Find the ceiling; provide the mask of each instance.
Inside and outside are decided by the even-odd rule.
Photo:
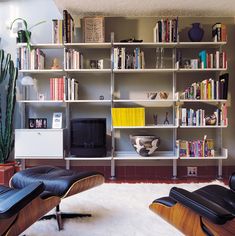
[[[61,13],[63,9],[67,9],[72,15],[85,16],[97,15],[112,16],[200,16],[231,17],[235,16],[235,0],[54,0]]]

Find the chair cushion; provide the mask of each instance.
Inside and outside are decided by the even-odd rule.
[[[231,190],[226,188],[222,186],[216,185],[210,185],[203,187],[193,192],[219,205],[223,208],[235,215],[235,192],[231,191]]]
[[[33,167],[19,172],[14,175],[12,179],[11,183],[14,188],[22,188],[27,185],[31,183],[36,181],[40,181],[44,183],[46,191],[50,192],[54,195],[62,197],[69,189],[74,183],[85,178],[98,175],[102,175],[102,174],[96,171],[90,171],[78,172],[70,170],[67,170],[52,166],[39,166],[37,167]]]

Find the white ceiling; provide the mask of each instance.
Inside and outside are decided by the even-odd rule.
[[[62,12],[63,9],[67,9],[72,15],[75,14],[81,16],[99,15],[110,16],[217,16],[215,17],[224,16],[231,17],[235,16],[235,0],[54,0],[60,11]]]

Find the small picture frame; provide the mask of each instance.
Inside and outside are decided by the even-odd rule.
[[[62,127],[62,113],[53,113],[52,128],[57,129],[61,129]]]
[[[29,118],[28,121],[28,125],[29,129],[35,129],[36,127],[35,119],[33,118]]]
[[[45,118],[29,118],[28,121],[28,125],[29,129],[46,129],[47,127],[47,119]]]

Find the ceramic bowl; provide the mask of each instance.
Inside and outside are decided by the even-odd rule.
[[[146,156],[150,156],[156,151],[159,146],[160,142],[160,138],[155,136],[156,135],[130,135],[130,139],[131,143],[133,146],[136,152],[140,155],[146,157]]]

